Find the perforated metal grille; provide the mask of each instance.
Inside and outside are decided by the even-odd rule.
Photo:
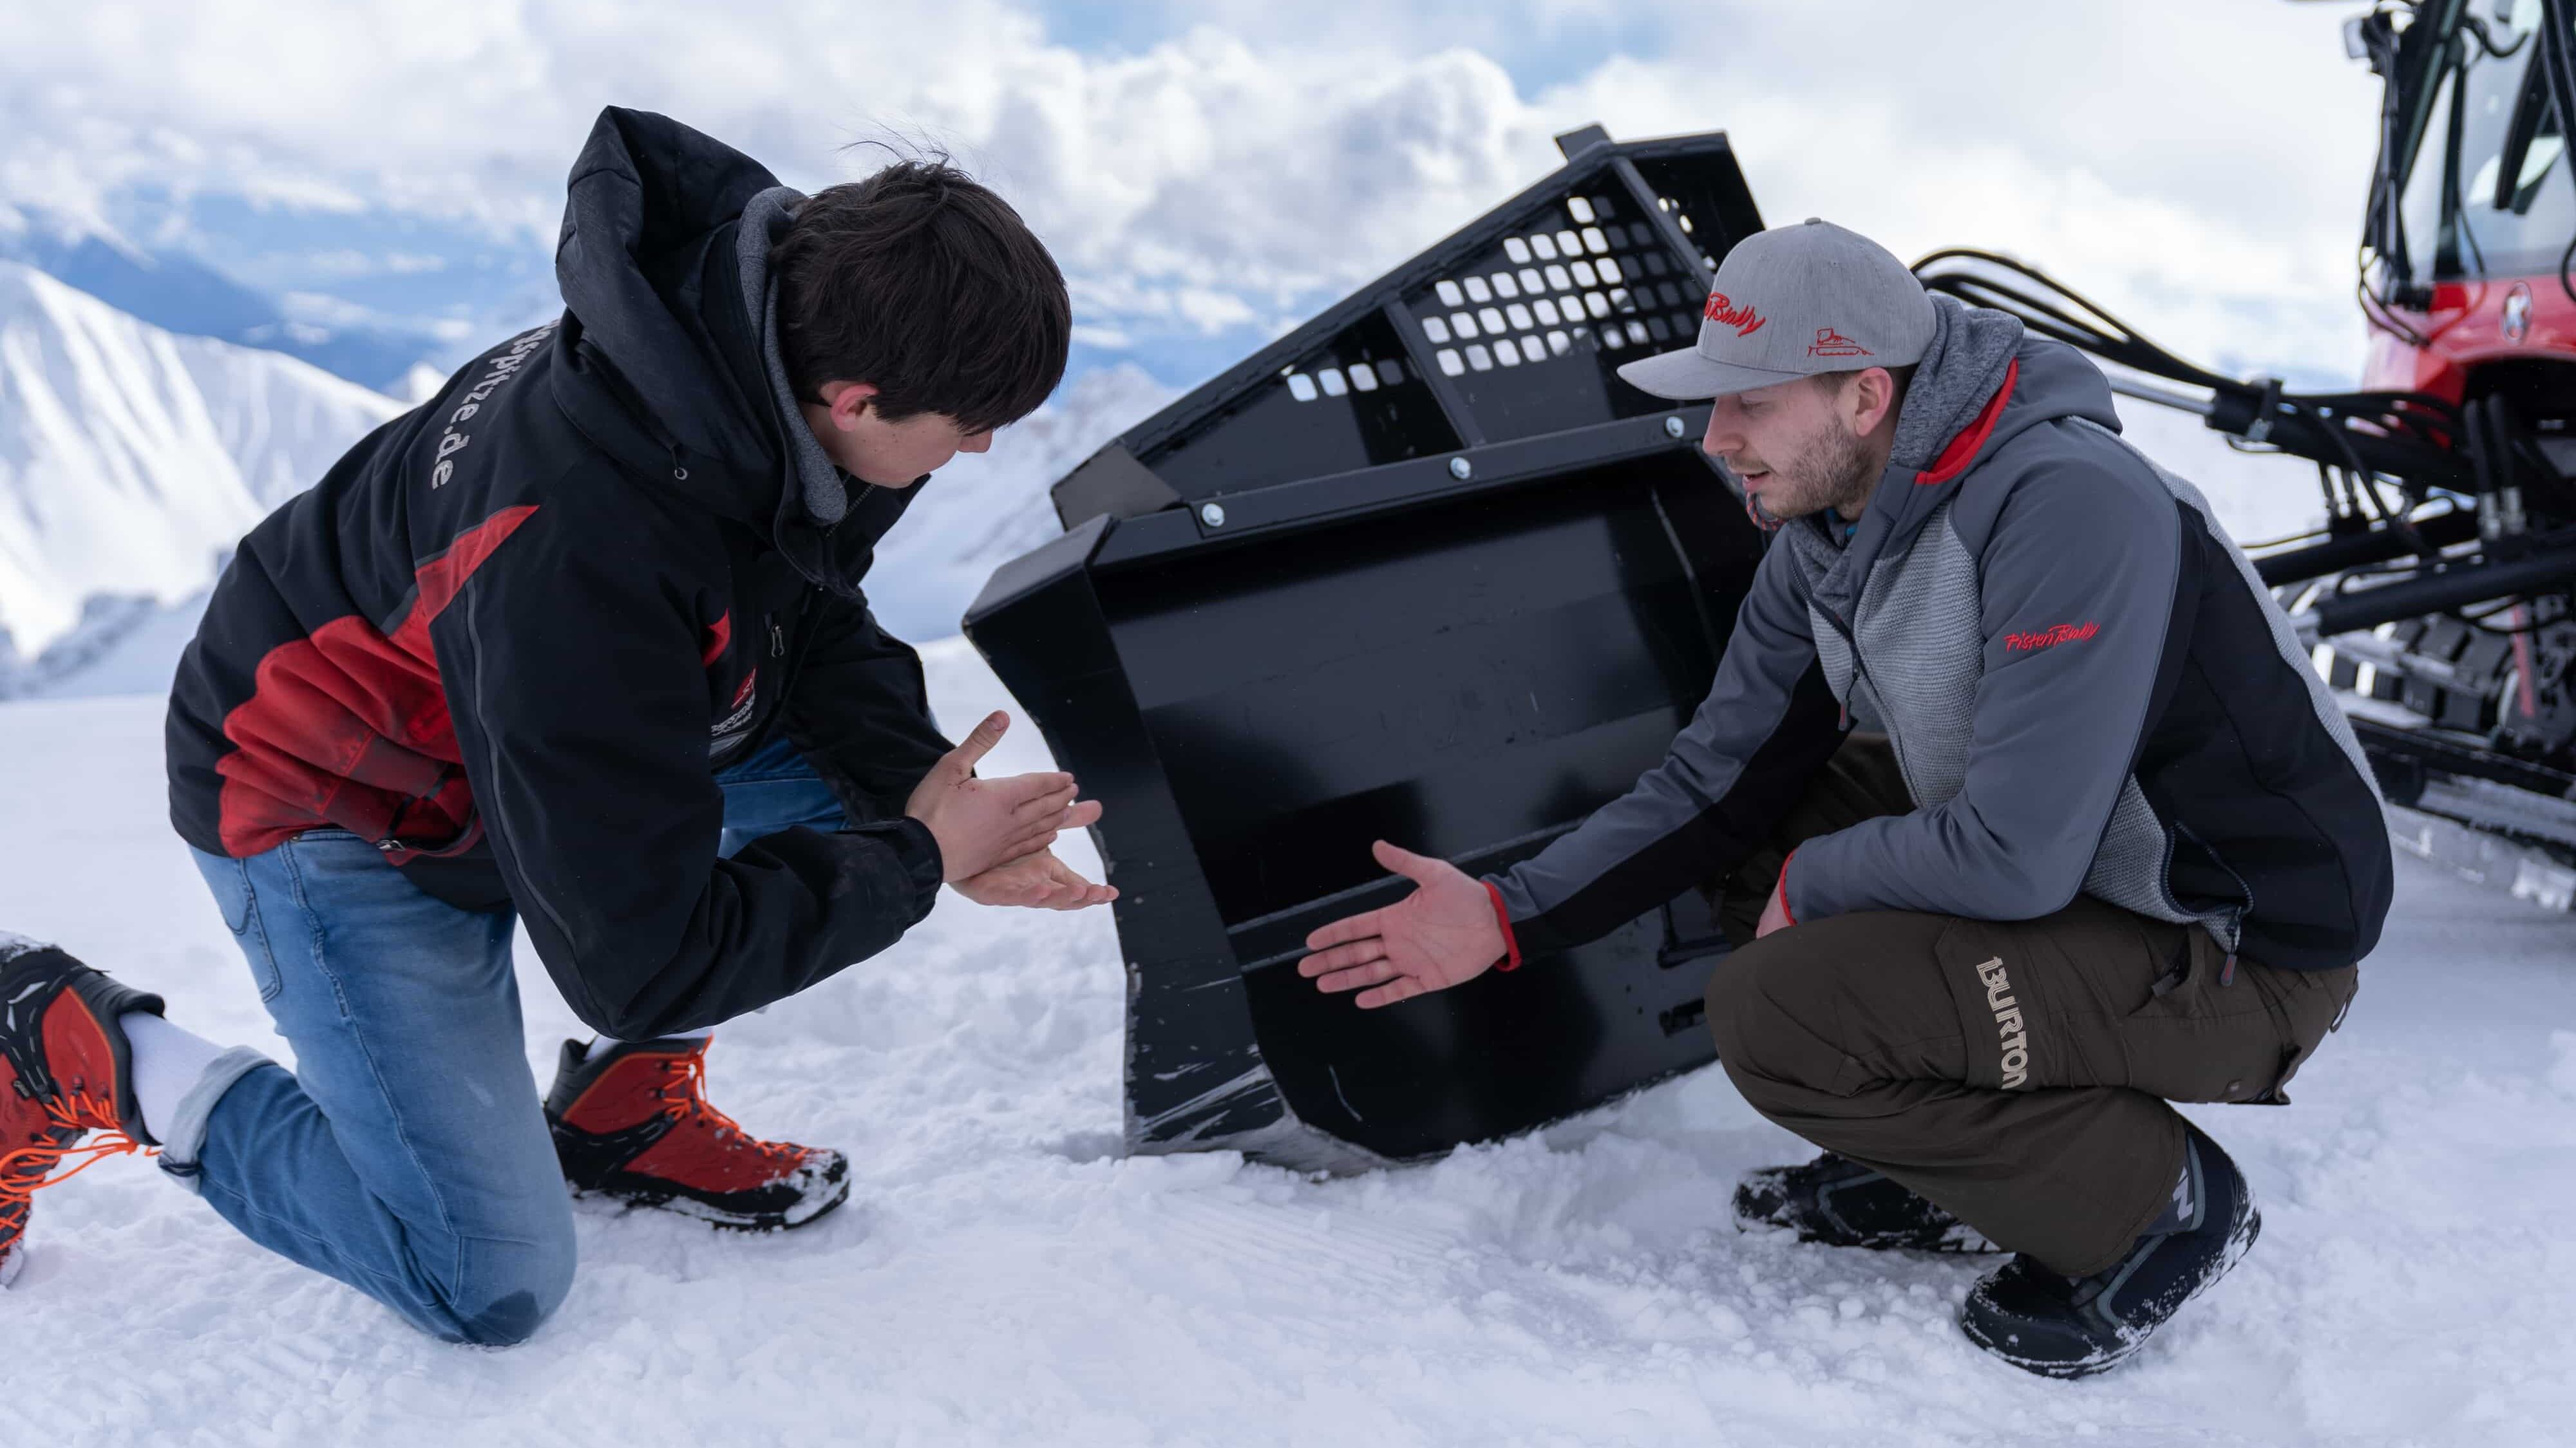
[[[1673,406],[1618,379],[1620,364],[1695,342],[1711,262],[1761,222],[1721,136],[1675,138],[1604,151],[1597,139],[1575,146],[1583,163],[1531,188],[1369,289],[1356,294],[1129,435],[1125,445],[1184,500],[1192,500],[1661,412]]]
[[[1273,482],[1355,469],[1455,447],[1459,440],[1383,315],[1371,313],[1248,388],[1223,411],[1151,455],[1149,463],[1187,497],[1200,490],[1232,492]]]
[[[1696,336],[1697,286],[1671,258],[1654,228],[1608,195],[1569,196],[1562,204],[1530,219],[1528,229],[1504,237],[1490,271],[1472,269],[1434,283],[1426,304],[1416,304],[1417,322],[1439,370],[1452,377],[1527,365],[1590,363],[1591,354],[1677,346]]]

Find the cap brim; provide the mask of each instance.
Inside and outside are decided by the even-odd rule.
[[[1775,385],[1806,375],[1714,361],[1700,354],[1695,347],[1664,353],[1620,366],[1616,371],[1623,380],[1649,394],[1666,400],[1693,401],[1726,396]]]

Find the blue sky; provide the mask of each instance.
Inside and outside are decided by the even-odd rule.
[[[552,309],[549,254],[564,168],[600,103],[660,108],[740,145],[797,185],[853,175],[849,140],[896,132],[940,142],[1014,198],[1067,266],[1083,331],[1076,367],[1131,360],[1174,385],[1206,376],[1553,166],[1552,132],[1597,119],[1623,135],[1729,129],[1767,217],[1833,216],[1911,255],[1948,243],[1999,246],[2041,262],[2176,346],[2228,369],[2349,377],[2363,341],[2348,296],[2375,89],[2335,44],[2343,6],[2192,0],[2129,7],[1881,0],[1418,0],[1414,3],[1002,0],[824,6],[752,0],[717,11],[654,0],[607,8],[469,0],[431,10],[322,0],[207,0],[179,11],[119,2],[72,12],[0,9],[0,255],[46,232],[95,232],[125,255],[206,269],[267,299],[263,336],[364,371],[411,352],[446,363]]]

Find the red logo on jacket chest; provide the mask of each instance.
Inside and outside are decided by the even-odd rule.
[[[2095,637],[2099,630],[2098,622],[2090,621],[2080,624],[2060,624],[2035,632],[2007,632],[2004,642],[2008,651],[2016,652],[2040,650],[2064,643],[2084,641]]]

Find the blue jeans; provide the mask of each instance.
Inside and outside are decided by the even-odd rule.
[[[318,829],[247,860],[197,852],[197,862],[248,961],[263,1002],[295,1052],[296,1072],[243,1055],[239,1072],[202,1111],[181,1110],[182,1139],[165,1142],[164,1165],[253,1241],[368,1293],[424,1331],[446,1340],[501,1346],[524,1340],[566,1297],[575,1271],[576,1247],[568,1195],[527,1060],[512,958],[513,914],[461,911],[419,890],[355,834]],[[722,852],[794,825],[840,829],[844,809],[796,751],[782,740],[716,776],[726,795]]]

